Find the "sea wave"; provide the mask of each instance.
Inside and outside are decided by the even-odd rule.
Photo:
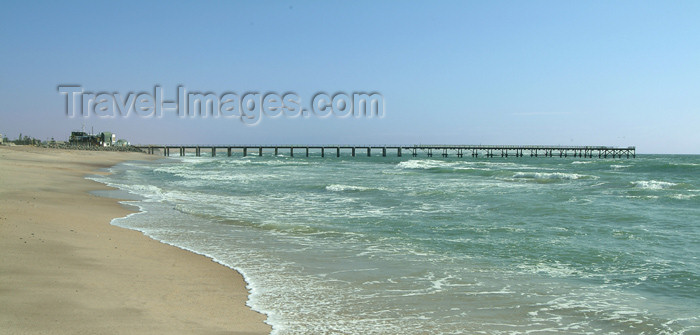
[[[614,164],[610,166],[611,168],[611,169],[615,170],[619,170],[624,169],[630,167],[630,165],[616,165]]]
[[[402,169],[429,169],[440,168],[453,167],[458,164],[454,162],[447,162],[435,160],[410,160],[408,161],[404,161],[397,164],[395,168]]]
[[[571,277],[583,278],[588,276],[588,274],[582,271],[577,269],[571,265],[559,263],[551,263],[549,264],[541,262],[536,264],[522,264],[517,266],[517,268],[525,273],[536,274],[543,274],[552,277],[558,277],[562,278]]]
[[[333,184],[325,187],[326,190],[334,192],[353,191],[363,191],[378,190],[382,190],[382,188],[376,188],[360,186],[349,185],[339,184]]]
[[[146,198],[142,201],[149,202],[156,202],[160,201],[165,200],[165,191],[157,186],[141,184],[136,184],[116,183],[103,178],[89,178],[85,178],[92,180],[102,183],[106,184],[108,186],[120,189],[126,191],[131,194]]]
[[[516,172],[513,176],[513,178],[520,179],[548,180],[567,180],[590,179],[598,179],[598,177],[589,175],[585,175],[573,173],[553,172]]]
[[[699,167],[700,165],[700,163],[670,163],[671,166],[691,167]]]
[[[641,181],[635,181],[631,182],[635,187],[648,190],[660,190],[675,186],[678,185],[675,183],[662,181],[652,180],[643,180]]]
[[[675,194],[670,196],[671,198],[679,200],[689,200],[694,198],[698,195],[696,194]]]
[[[508,162],[467,161],[452,161],[430,160],[411,160],[400,162],[395,166],[395,170],[399,171],[414,170],[425,170],[438,173],[469,173],[473,172],[480,173],[488,173],[504,171],[529,170],[549,171],[554,169],[546,167],[532,166],[523,164]]]
[[[264,179],[274,179],[278,177],[273,174],[255,174],[235,172],[228,170],[217,170],[213,169],[203,170],[205,169],[199,170],[191,166],[175,165],[154,168],[155,173],[164,173],[185,179],[191,180],[210,181],[230,181],[242,183],[247,183]]]
[[[623,197],[625,198],[632,199],[647,199],[645,200],[654,199],[658,199],[659,197],[660,196],[650,195],[645,195],[641,196],[637,195],[627,195]]]

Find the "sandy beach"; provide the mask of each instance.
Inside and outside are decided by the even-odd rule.
[[[245,282],[240,274],[209,259],[150,239],[140,233],[110,225],[110,219],[127,215],[130,211],[113,199],[92,195],[88,191],[109,188],[96,182],[84,179],[85,174],[97,174],[96,170],[127,160],[153,159],[153,156],[136,153],[74,151],[19,146],[0,148],[0,330],[4,334],[266,334],[270,332],[264,316],[249,309],[246,305],[248,293]]]

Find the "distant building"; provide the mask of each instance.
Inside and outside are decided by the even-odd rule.
[[[98,135],[92,135],[85,132],[79,131],[75,131],[70,134],[69,143],[72,145],[102,146],[111,146],[116,144],[116,134],[109,132],[103,132]]]
[[[4,135],[0,134],[0,145],[4,144],[3,143],[3,136]]]
[[[129,142],[123,139],[120,139],[116,141],[115,146],[119,146],[123,147],[131,145],[129,143]]]
[[[69,143],[72,145],[81,145],[96,146],[100,144],[100,138],[94,135],[90,135],[83,131],[77,132],[75,131],[70,134]]]
[[[100,144],[103,146],[110,146],[114,145],[117,141],[116,138],[116,134],[109,132],[102,132],[100,135]]]

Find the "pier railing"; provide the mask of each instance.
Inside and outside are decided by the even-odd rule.
[[[141,150],[150,154],[161,154],[165,156],[170,156],[170,150],[178,151],[179,156],[185,156],[187,152],[192,152],[197,156],[202,156],[202,150],[211,152],[211,156],[217,156],[217,149],[225,150],[228,156],[238,155],[242,156],[272,154],[276,155],[285,154],[294,157],[295,153],[309,157],[311,149],[323,157],[327,155],[340,157],[342,152],[354,156],[361,155],[372,156],[372,153],[386,157],[388,152],[393,152],[399,157],[406,153],[414,157],[421,155],[430,157],[434,155],[462,157],[466,156],[477,157],[522,157],[526,156],[537,157],[622,158],[636,158],[636,147],[584,146],[515,145],[457,145],[451,144],[433,145],[289,145],[240,145],[133,145]]]

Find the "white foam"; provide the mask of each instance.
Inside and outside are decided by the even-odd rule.
[[[642,181],[635,181],[631,183],[635,185],[635,187],[643,189],[652,190],[660,190],[668,188],[677,185],[677,184],[670,182],[661,181],[653,180],[646,180]]]
[[[529,179],[544,180],[567,180],[590,179],[598,179],[598,177],[594,176],[577,174],[573,173],[551,172],[518,172],[512,177],[515,178]]]
[[[404,169],[427,169],[438,168],[451,167],[457,165],[457,163],[451,162],[447,162],[435,160],[410,160],[408,161],[404,161],[397,164],[395,168]]]
[[[698,195],[696,194],[675,194],[670,196],[671,198],[679,200],[688,200],[696,197]]]
[[[630,165],[616,165],[614,164],[610,166],[613,170],[619,170],[624,169],[630,167]]]
[[[573,196],[575,197],[571,197],[567,202],[571,203],[575,203],[588,204],[593,202],[593,200],[592,199],[584,198],[578,199],[580,198]]]
[[[500,290],[494,291],[488,291],[468,292],[463,293],[466,295],[472,295],[476,296],[483,295],[505,295],[514,294],[515,292],[511,290],[509,290],[510,286],[507,285]]]
[[[376,188],[360,186],[351,185],[337,184],[333,184],[325,187],[326,190],[334,192],[353,191],[359,191],[380,190],[384,190],[381,188]]]
[[[625,198],[634,199],[658,199],[659,197],[654,195],[638,196],[631,196],[627,195],[629,196],[625,196]]]
[[[96,177],[85,177],[87,179],[99,182],[111,187],[117,188],[128,192],[135,195],[141,196],[147,199],[143,201],[159,201],[164,199],[164,194],[162,189],[156,186],[151,185],[135,184],[125,184],[110,182],[105,178],[101,176]]]
[[[241,173],[229,170],[211,170],[197,169],[196,167],[189,165],[171,165],[157,168],[153,171],[157,172],[170,174],[182,178],[192,180],[219,181],[230,181],[244,183],[266,179],[273,179],[279,177],[273,174],[249,173]]]
[[[540,263],[532,265],[521,265],[517,267],[526,273],[541,274],[545,274],[545,275],[557,278],[576,277],[586,277],[586,275],[580,271],[573,268],[568,265],[556,262],[554,263]]]

